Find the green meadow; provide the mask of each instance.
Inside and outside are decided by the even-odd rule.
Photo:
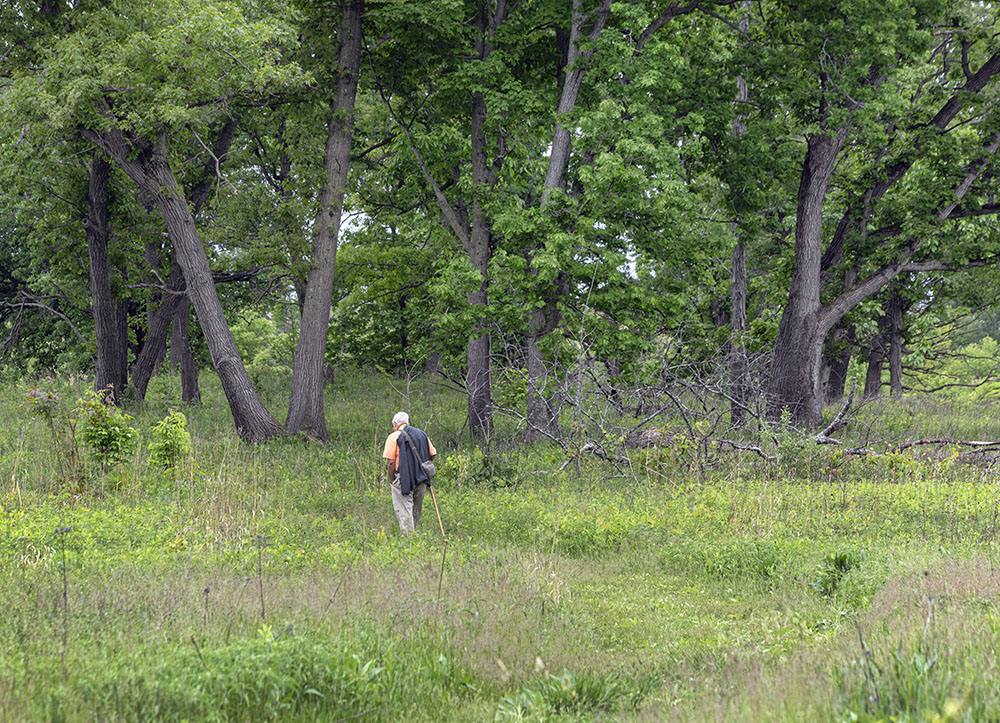
[[[524,446],[502,425],[489,449],[473,446],[464,427],[465,397],[440,382],[344,374],[326,390],[329,446],[287,437],[256,448],[238,443],[219,384],[209,374],[202,380],[203,406],[180,409],[177,379],[157,376],[142,409],[130,411],[138,442],[120,462],[91,453],[72,409],[91,381],[6,382],[0,406],[0,720],[220,720],[428,721],[675,720],[981,721],[1000,719],[999,586],[1000,477],[988,453],[974,458],[938,444],[880,456],[845,455],[852,442],[876,448],[872,428],[889,440],[946,435],[993,440],[1000,404],[907,400],[865,408],[847,430],[844,447],[820,446],[785,433],[769,451],[775,459],[720,450],[702,459],[680,444],[629,452],[626,466],[544,445]],[[448,542],[444,543],[429,496],[416,536],[398,534],[379,455],[394,411],[406,408],[439,448],[435,492]],[[174,408],[186,414],[192,452],[168,467],[150,456],[156,425]],[[30,410],[26,396],[33,386],[55,394],[50,420]],[[270,407],[278,410],[287,394],[279,378],[264,392]]]

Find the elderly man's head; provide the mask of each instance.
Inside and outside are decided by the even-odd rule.
[[[392,422],[394,430],[404,425],[409,425],[409,415],[405,412],[399,412],[394,415]]]

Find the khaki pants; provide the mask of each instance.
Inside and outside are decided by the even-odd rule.
[[[428,488],[427,483],[420,483],[407,495],[402,494],[398,473],[391,484],[391,492],[393,507],[403,534],[409,534],[414,531],[420,519],[422,508],[422,502]]]

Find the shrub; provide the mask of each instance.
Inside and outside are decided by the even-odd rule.
[[[111,464],[119,464],[136,450],[138,433],[130,424],[133,418],[116,407],[105,402],[103,392],[89,391],[77,401],[76,411],[83,424],[81,432],[82,439],[87,448],[102,467]]]
[[[153,439],[148,446],[150,464],[160,466],[168,470],[176,469],[184,462],[190,458],[192,451],[190,434],[187,429],[187,421],[185,415],[178,411],[172,411],[162,420],[152,428]]]

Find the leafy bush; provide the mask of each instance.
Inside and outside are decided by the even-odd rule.
[[[162,420],[151,428],[153,439],[148,446],[150,463],[171,470],[176,469],[183,463],[190,458],[192,451],[190,434],[187,429],[187,421],[185,415],[178,411],[172,411]]]
[[[129,424],[134,419],[116,407],[105,402],[103,393],[89,391],[77,401],[76,410],[83,424],[81,434],[84,444],[102,467],[111,464],[119,464],[135,451],[139,432]]]

